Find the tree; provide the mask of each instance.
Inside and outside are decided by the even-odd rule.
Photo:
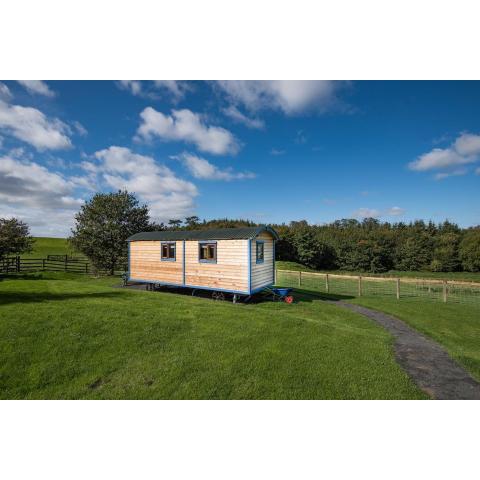
[[[452,224],[446,222],[442,225],[448,224],[445,231],[450,232],[437,235],[435,241],[436,245],[433,254],[433,259],[431,263],[431,269],[434,271],[450,272],[459,270],[461,264],[458,251],[460,239],[459,234],[455,233],[452,228]]]
[[[107,270],[112,276],[117,266],[125,264],[127,259],[127,238],[133,234],[142,231],[149,230],[149,220],[148,209],[146,205],[140,205],[135,195],[122,190],[115,193],[96,193],[91,200],[86,202],[75,216],[75,223],[70,240],[74,247],[88,257],[96,268]]]
[[[472,272],[480,272],[480,227],[468,230],[461,242],[459,248],[459,254],[462,264],[464,270]]]
[[[168,222],[169,227],[172,229],[174,229],[179,228],[182,223],[182,220],[178,219],[170,219]]]
[[[13,255],[17,255],[24,253],[31,252],[32,250],[34,240],[30,235],[29,226],[22,221],[15,218],[6,219],[4,218],[0,218],[0,259],[6,256]]]
[[[432,260],[432,256],[433,242],[431,237],[427,233],[422,233],[416,236],[408,238],[398,246],[396,253],[396,260],[395,265],[396,269],[411,271],[420,270],[428,267]]]
[[[184,222],[188,228],[190,228],[197,227],[200,220],[198,216],[190,216],[185,218],[185,222]]]

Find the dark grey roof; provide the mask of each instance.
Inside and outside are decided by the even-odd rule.
[[[263,226],[216,229],[194,230],[183,230],[175,231],[167,230],[163,231],[141,232],[130,236],[126,241],[155,240],[169,241],[180,240],[214,240],[237,239],[249,239],[254,238],[264,231],[270,232],[275,239],[278,240],[278,234],[270,227],[263,225]]]

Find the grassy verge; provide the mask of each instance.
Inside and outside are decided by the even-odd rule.
[[[0,398],[77,398],[278,399],[406,399],[425,398],[396,363],[392,351],[392,338],[379,327],[361,316],[338,308],[309,295],[297,295],[298,303],[291,305],[269,302],[247,305],[220,302],[167,292],[140,292],[111,287],[119,280],[109,278],[97,279],[71,274],[46,273],[7,278],[0,282]]]
[[[296,271],[305,271],[326,273],[335,274],[346,274],[385,277],[401,277],[450,280],[480,282],[480,273],[470,272],[440,272],[418,271],[399,271],[393,270],[380,274],[374,274],[356,271],[334,270],[315,270],[304,266],[296,262],[280,261],[276,261],[276,268],[280,269]]]

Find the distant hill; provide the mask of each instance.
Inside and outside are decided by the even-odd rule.
[[[34,237],[35,242],[31,253],[22,255],[23,258],[43,258],[49,255],[79,255],[69,245],[66,238],[38,237]]]

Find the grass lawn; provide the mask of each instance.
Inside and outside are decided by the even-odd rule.
[[[399,271],[393,270],[380,274],[374,274],[356,271],[334,270],[315,270],[307,267],[296,262],[282,261],[276,261],[276,268],[285,270],[300,271],[298,270],[314,272],[317,271],[323,273],[360,275],[386,277],[401,277],[420,278],[439,279],[480,282],[480,272],[440,272],[418,271]]]
[[[432,338],[445,347],[451,356],[466,368],[480,382],[480,308],[474,306],[455,304],[446,304],[407,298],[399,300],[381,297],[361,297],[348,301],[389,313],[403,320],[417,330]]]
[[[46,272],[2,279],[0,283],[0,398],[85,398],[252,399],[418,399],[425,398],[395,362],[392,350],[392,338],[382,329],[363,317],[329,304],[309,295],[297,295],[298,303],[292,305],[268,302],[246,305],[221,302],[166,292],[141,292],[112,287],[119,279],[106,278],[98,279],[72,274]]]
[[[67,239],[63,238],[39,237],[34,237],[35,242],[33,246],[33,251],[30,253],[22,255],[22,258],[44,258],[48,255],[79,255],[68,245]]]

